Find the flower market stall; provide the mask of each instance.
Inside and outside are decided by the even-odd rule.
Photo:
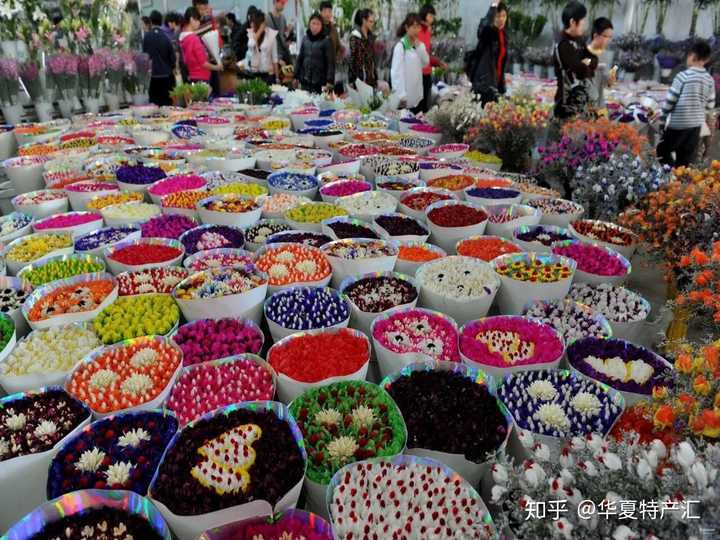
[[[209,99],[207,87],[181,87],[174,106],[147,105],[148,58],[120,43],[128,19],[98,1],[96,27],[70,26],[77,43],[38,58],[29,48],[0,67],[0,78],[16,67],[39,121],[2,104],[6,125],[0,129],[4,173],[15,192],[0,222],[0,539],[14,540],[107,538],[203,540],[520,539],[702,539],[704,531],[720,529],[720,162],[673,169],[661,165],[653,151],[654,123],[666,85],[626,80],[608,92],[605,112],[557,125],[552,118],[552,84],[538,75],[515,75],[507,95],[483,108],[464,80],[454,80],[427,115],[398,110],[399,99],[358,91],[336,99],[255,81],[242,84],[238,96]],[[544,68],[548,51],[528,43],[522,58]],[[622,67],[629,73],[641,54],[628,48]],[[80,6],[61,0],[83,22]],[[62,119],[47,116],[56,102]]]

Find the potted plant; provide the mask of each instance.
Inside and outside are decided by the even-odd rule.
[[[240,100],[250,104],[260,104],[265,102],[269,98],[271,91],[270,87],[264,80],[257,78],[252,79],[243,80],[238,83],[236,90]]]
[[[171,98],[174,106],[179,107],[183,107],[187,106],[188,99],[186,99],[191,93],[191,83],[183,83],[173,88],[170,93]]]
[[[191,84],[189,89],[190,99],[189,97],[188,107],[191,102],[208,102],[211,89],[208,84],[200,82],[196,82]],[[186,101],[188,101],[187,94],[186,95]]]

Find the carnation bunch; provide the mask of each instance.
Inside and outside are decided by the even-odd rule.
[[[668,449],[659,439],[645,445],[632,440],[617,442],[604,440],[600,435],[592,433],[584,437],[575,437],[558,452],[551,452],[547,444],[536,442],[530,433],[520,431],[519,437],[530,457],[516,466],[503,453],[490,468],[493,480],[492,499],[503,510],[494,517],[499,529],[508,525],[518,538],[613,539],[619,540],[702,537],[702,528],[716,528],[718,524],[718,497],[720,458],[720,445],[714,444],[699,448],[686,441]],[[686,515],[699,516],[699,519],[688,519]],[[578,513],[586,515],[587,519],[578,518]]]

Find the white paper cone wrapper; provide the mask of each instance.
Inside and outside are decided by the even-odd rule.
[[[198,203],[197,212],[202,223],[207,224],[227,225],[245,228],[249,228],[259,221],[262,213],[262,209],[259,205],[257,209],[246,212],[239,213],[212,211],[203,207],[203,204],[212,200],[235,199],[235,196],[227,197],[217,196],[219,197],[212,197],[203,200]]]
[[[473,236],[483,235],[490,225],[487,219],[479,223],[473,225],[456,227],[446,227],[438,225],[431,221],[429,215],[434,209],[459,204],[455,201],[441,201],[428,206],[425,211],[425,218],[431,233],[432,242],[450,254],[456,253],[456,244],[461,240]],[[476,209],[481,210],[482,208],[469,203],[463,204]]]
[[[45,201],[33,204],[19,204],[19,200],[16,196],[11,202],[17,211],[30,215],[36,219],[42,219],[57,214],[61,214],[68,211],[68,201],[67,197]],[[24,193],[26,198],[33,195],[27,191],[37,191],[41,189],[39,187],[34,190],[18,191],[15,187],[16,193]],[[55,193],[55,192],[64,194],[63,190],[59,189],[46,190]],[[11,176],[12,169],[5,169],[8,176]]]
[[[448,297],[431,290],[424,281],[423,265],[416,271],[416,276],[420,290],[420,306],[447,314],[459,324],[464,324],[471,320],[483,317],[488,313],[501,284],[498,278],[485,285],[490,289],[491,293],[478,298],[466,298],[460,299]],[[471,259],[476,266],[492,270],[486,262],[475,259]]]
[[[69,493],[45,503],[34,510],[9,530],[7,534],[7,540],[27,540],[43,530],[45,526],[63,518],[88,509],[113,508],[124,510],[129,514],[140,516],[145,519],[162,540],[171,540],[171,533],[166,523],[155,507],[145,498],[133,492],[121,490],[107,490],[87,489]]]
[[[22,269],[31,264],[37,264],[40,262],[50,258],[62,255],[68,255],[74,253],[74,245],[64,248],[57,249],[31,261],[23,262],[10,259],[7,255],[12,248],[26,240],[30,237],[38,237],[48,234],[46,233],[35,233],[15,239],[4,247],[6,248],[1,253],[5,260],[8,274],[13,275],[17,275]]]
[[[63,444],[82,430],[91,421],[91,415],[88,409],[87,417],[51,449],[44,452],[22,456],[0,462],[0,485],[5,486],[0,491],[0,530],[5,531],[12,525],[36,507],[46,501],[46,489],[48,472],[51,461]],[[21,396],[16,394],[2,399],[0,403],[5,404]],[[43,388],[34,393],[41,393],[49,389]]]
[[[568,229],[573,236],[584,242],[597,244],[597,245],[611,249],[617,252],[628,260],[631,260],[638,246],[638,242],[637,241],[627,246],[623,245],[614,244],[597,240],[588,236],[578,233],[572,222],[568,225]],[[624,232],[635,237],[629,230],[611,223],[594,220],[582,220],[585,222],[601,224],[612,229]]]
[[[576,262],[568,258],[551,255],[545,255],[532,252],[530,253],[511,254],[500,256],[493,260],[491,264],[496,268],[502,264],[508,264],[520,260],[528,260],[539,259],[545,262],[561,262],[571,268],[572,272],[568,278],[550,283],[534,283],[512,279],[506,276],[498,274],[502,284],[497,296],[498,306],[501,314],[510,315],[520,315],[527,304],[539,300],[547,300],[562,299],[566,297],[572,282],[576,267]]]
[[[451,469],[441,462],[428,458],[418,456],[406,455],[400,455],[390,458],[373,458],[365,461],[370,463],[389,462],[395,465],[401,465],[410,463],[414,463],[437,467],[446,475],[451,478],[458,474],[455,470]],[[329,520],[332,525],[332,513],[330,509],[333,498],[333,494],[335,489],[339,484],[346,470],[354,466],[356,464],[349,464],[337,471],[327,488],[326,497],[326,502],[328,509]],[[484,518],[485,523],[492,525],[492,520],[486,506],[478,494],[479,504],[478,511]],[[465,488],[472,492],[476,492],[475,488],[470,485],[467,481],[464,480]]]
[[[32,219],[27,225],[3,236],[0,236],[0,243],[7,244],[16,239],[20,238],[29,234],[32,232]],[[20,213],[14,213],[4,216],[0,217],[0,223],[10,219],[12,219]]]
[[[303,483],[302,478],[273,506],[265,500],[257,500],[241,505],[226,508],[205,514],[195,515],[177,515],[161,502],[154,499],[152,495],[154,486],[158,480],[157,471],[148,491],[148,497],[158,509],[167,522],[173,532],[179,540],[196,540],[204,531],[237,521],[258,516],[269,516],[295,507],[299,498]],[[208,418],[238,408],[264,409],[271,410],[288,422],[301,450],[302,454],[306,461],[307,456],[301,441],[302,436],[294,420],[289,414],[287,407],[280,403],[272,401],[257,401],[232,405],[218,410],[201,417]],[[173,445],[182,430],[175,435],[166,449],[165,455]],[[187,429],[193,423],[187,425],[182,429]]]
[[[359,244],[377,242],[376,240],[354,240],[338,240],[323,246],[323,251],[327,256],[333,270],[332,277],[332,287],[339,288],[344,280],[349,277],[357,275],[361,275],[379,272],[393,272],[399,251],[396,246],[392,250],[392,254],[384,256],[358,259],[347,259],[329,255],[326,249],[335,244],[343,243],[348,244]],[[391,242],[386,245],[395,246]]]
[[[91,321],[104,309],[110,305],[118,298],[118,284],[114,277],[105,272],[98,273],[85,274],[62,280],[56,281],[35,290],[24,302],[22,308],[22,313],[31,329],[42,329],[74,323]],[[35,304],[48,294],[59,288],[74,285],[80,286],[84,283],[99,280],[111,280],[114,286],[112,290],[94,310],[75,313],[67,313],[32,322],[29,318],[29,312]]]
[[[259,325],[262,317],[262,304],[266,296],[268,286],[267,281],[261,285],[249,291],[243,293],[212,298],[179,299],[173,291],[173,295],[183,315],[188,322],[203,319],[218,319],[228,317],[248,318]]]
[[[65,390],[71,395],[79,399],[70,392],[69,386],[73,373],[85,364],[92,363],[96,358],[105,354],[112,350],[126,347],[140,341],[150,339],[167,344],[180,351],[180,361],[177,367],[163,389],[156,397],[151,400],[133,407],[123,408],[104,413],[94,410],[91,404],[84,403],[93,413],[94,418],[100,419],[120,413],[143,411],[147,411],[160,408],[169,395],[175,381],[183,368],[182,353],[179,347],[170,338],[162,336],[146,336],[122,341],[115,344],[98,348],[93,351],[80,360],[70,373],[66,377],[64,383]]]
[[[309,389],[324,386],[341,381],[362,380],[366,379],[370,358],[370,341],[365,334],[356,330],[349,331],[357,337],[361,337],[366,340],[368,353],[365,361],[356,372],[350,374],[331,377],[312,382],[306,382],[298,381],[288,376],[281,372],[278,373],[277,382],[278,396],[281,402],[289,404],[293,400]],[[337,332],[338,328],[333,329],[311,330],[293,334],[275,343],[270,349],[267,354],[268,362],[270,362],[274,348],[279,348],[285,345],[289,340],[301,339],[307,335],[315,335],[323,333],[330,333]]]
[[[590,273],[576,268],[574,279],[574,283],[584,283],[592,285],[607,284],[614,286],[621,286],[628,280],[632,271],[632,267],[631,262],[613,249],[592,242],[591,244],[605,251],[610,256],[619,259],[620,263],[627,270],[623,275],[607,276]],[[582,243],[578,240],[567,240],[569,241],[557,242],[552,245],[552,248],[566,246],[576,243]]]

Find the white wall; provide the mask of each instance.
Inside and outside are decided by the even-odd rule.
[[[665,37],[672,40],[681,40],[687,38],[691,20],[693,0],[675,0],[669,10],[665,21]],[[479,22],[486,13],[490,4],[490,0],[457,0],[459,7],[458,11],[463,18],[463,26],[460,34],[470,43],[476,43],[476,32]],[[697,35],[705,38],[712,36],[714,12],[714,8],[701,12],[697,24]],[[612,21],[617,34],[624,33],[625,13],[629,0],[622,0],[615,6]],[[645,33],[649,38],[655,35],[655,14],[651,12],[646,26]],[[535,2],[536,7],[530,12],[533,14],[542,12],[539,2]],[[550,39],[551,31],[550,23],[547,24],[545,33],[547,39]],[[636,9],[639,17],[640,4],[648,0],[637,0]],[[607,13],[598,12],[595,16],[607,16]]]

